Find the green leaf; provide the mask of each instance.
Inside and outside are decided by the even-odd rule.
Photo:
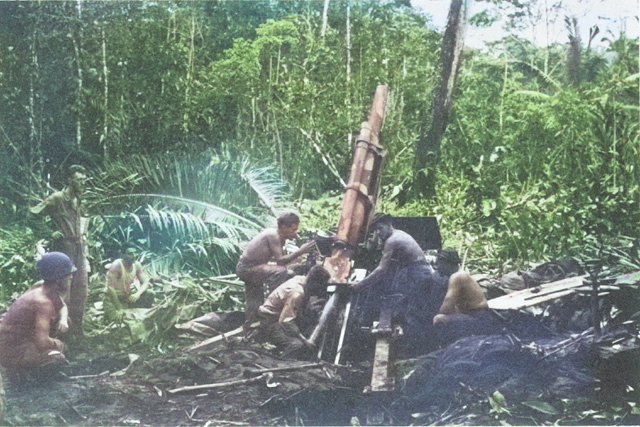
[[[507,408],[507,403],[505,397],[498,391],[494,391],[493,395],[489,396],[489,402],[492,408],[490,412],[493,413],[503,413],[510,414],[510,412]]]
[[[540,412],[547,414],[558,414],[558,410],[551,405],[545,402],[537,401],[526,401],[521,403]]]

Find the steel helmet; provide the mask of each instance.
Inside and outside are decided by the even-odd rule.
[[[70,259],[66,254],[59,252],[52,252],[50,253],[46,253],[37,263],[36,267],[42,279],[48,281],[56,281],[62,279],[77,270]]]

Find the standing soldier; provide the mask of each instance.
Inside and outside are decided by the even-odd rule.
[[[83,219],[81,215],[81,197],[85,190],[86,172],[84,167],[77,165],[72,165],[69,169],[68,184],[63,190],[53,193],[30,211],[35,215],[48,215],[51,219],[55,230],[51,236],[51,245],[50,250],[64,253],[70,258],[77,270],[74,275],[70,287],[68,299],[69,317],[71,321],[70,328],[72,335],[79,337],[83,337],[83,318],[87,296],[88,266],[84,236]]]

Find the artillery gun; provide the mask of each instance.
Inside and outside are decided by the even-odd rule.
[[[368,229],[373,217],[378,196],[381,171],[386,152],[380,142],[380,132],[385,116],[385,110],[388,94],[388,86],[380,85],[376,90],[367,121],[363,122],[355,144],[355,150],[348,183],[343,197],[338,228],[330,246],[319,245],[324,256],[323,265],[331,274],[328,290],[329,298],[309,339],[318,346],[318,359],[340,364],[343,357],[343,349],[347,341],[349,319],[352,307],[351,295],[348,289],[350,284],[363,279],[367,269],[358,267],[373,254],[365,244]],[[380,320],[368,330],[376,338],[371,385],[368,389],[374,393],[393,390],[392,360],[394,352],[394,339],[398,332],[392,322],[393,297],[384,298],[380,312]],[[423,249],[440,249],[441,239],[435,218],[391,218],[394,227],[404,230],[413,236]]]

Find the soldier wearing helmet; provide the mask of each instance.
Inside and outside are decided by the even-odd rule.
[[[66,361],[64,354],[65,344],[61,341],[50,336],[50,330],[57,330],[64,332],[68,329],[67,316],[67,310],[63,297],[69,288],[75,268],[68,256],[59,252],[52,252],[44,255],[38,262],[36,266],[42,280],[36,284],[13,303],[0,322],[0,363],[10,374],[17,373],[44,366],[59,365]]]

